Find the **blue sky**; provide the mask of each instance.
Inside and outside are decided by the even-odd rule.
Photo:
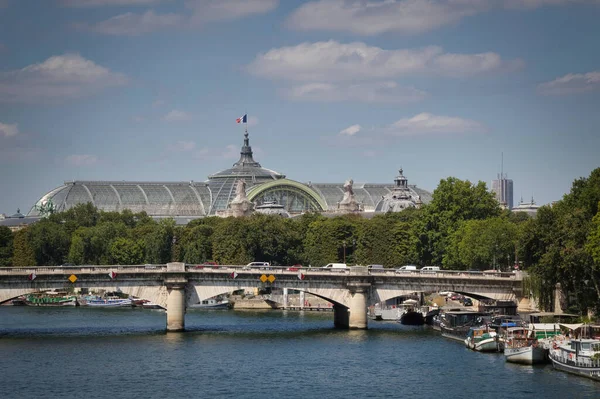
[[[500,172],[501,152],[504,156],[504,170],[514,182],[515,202],[535,196],[538,205],[557,200],[570,190],[571,182],[600,166],[600,97],[600,0],[319,0],[315,1],[231,0],[0,0],[0,212],[27,211],[43,194],[68,180],[205,181],[208,175],[231,166],[238,158],[244,130],[234,119],[248,112],[251,142],[258,162],[297,181],[391,183],[401,166],[412,184],[433,191],[441,179],[450,176],[489,183]]]

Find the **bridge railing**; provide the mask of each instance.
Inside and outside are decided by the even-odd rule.
[[[210,272],[221,273],[225,271],[230,271],[276,273],[296,273],[300,272],[311,274],[355,274],[377,276],[440,278],[446,277],[450,278],[485,279],[521,279],[523,272],[470,271],[445,270],[421,272],[420,270],[400,272],[392,268],[370,270],[361,266],[351,266],[345,269],[333,269],[318,267],[290,266],[258,266],[250,267],[242,265],[206,265],[186,264],[182,270],[189,272]],[[72,273],[77,274],[96,274],[101,272],[132,273],[163,273],[168,272],[166,264],[147,264],[145,265],[105,265],[53,266],[9,267],[0,267],[0,275],[26,275],[31,273],[58,274]]]

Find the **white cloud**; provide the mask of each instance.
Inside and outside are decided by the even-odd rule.
[[[147,6],[156,4],[165,0],[59,0],[60,4],[64,6],[71,7],[90,7],[113,6]]]
[[[318,0],[305,3],[293,12],[286,22],[289,27],[300,30],[317,30],[349,32],[361,35],[375,35],[387,32],[396,32],[404,34],[418,34],[458,23],[464,18],[494,9],[501,8],[525,8],[530,9],[552,5],[561,5],[583,3],[598,3],[598,0],[383,0]]]
[[[353,136],[361,130],[361,126],[357,124],[356,124],[348,127],[339,132],[338,135],[343,136]]]
[[[432,46],[416,49],[386,50],[359,42],[344,44],[332,40],[327,42],[303,43],[295,46],[275,48],[257,56],[247,68],[252,73],[260,77],[307,81],[334,81],[364,79],[386,79],[416,73],[452,76],[465,76],[510,70],[520,67],[523,63],[519,60],[505,61],[497,54],[490,52],[474,54],[465,54],[445,53],[440,46]]]
[[[192,10],[191,23],[194,25],[199,25],[209,21],[230,20],[239,19],[250,15],[267,13],[277,8],[279,0],[186,0],[186,7]]]
[[[570,94],[579,93],[597,90],[600,90],[600,71],[593,71],[583,74],[568,74],[552,81],[543,83],[538,86],[538,91],[543,94],[553,95]]]
[[[351,101],[370,103],[407,103],[420,101],[426,98],[428,94],[421,90],[411,87],[403,87],[392,81],[386,81],[378,82],[348,83],[310,83],[294,86],[283,91],[288,98],[299,100],[326,102]]]
[[[434,115],[430,113],[421,113],[409,118],[404,118],[397,121],[384,129],[384,134],[396,136],[436,134],[466,133],[473,132],[484,132],[488,130],[484,125],[476,121],[457,117],[442,116]]]
[[[321,30],[350,32],[363,35],[374,35],[386,32],[396,32],[413,34],[425,32],[460,21],[464,17],[476,14],[487,7],[486,2],[482,0],[465,1],[455,0],[388,0],[384,1],[346,0],[321,0],[304,4],[292,13],[288,20],[288,25],[292,28],[302,30]]]
[[[186,8],[186,13],[176,13],[158,14],[151,10],[141,13],[127,12],[93,24],[76,24],[77,27],[103,34],[114,35],[124,35],[135,36],[161,30],[198,27],[210,22],[238,19],[253,15],[269,12],[278,6],[278,0],[186,0],[185,4]]]
[[[105,88],[125,85],[127,81],[126,75],[114,72],[76,54],[66,54],[51,57],[41,63],[30,65],[21,69],[7,72],[0,72],[0,102],[44,102],[55,99],[77,98],[82,96],[95,94]]]
[[[110,35],[119,35],[136,36],[156,31],[177,27],[185,23],[185,16],[171,13],[167,14],[156,14],[154,11],[150,10],[142,14],[138,14],[129,12],[115,16],[107,20],[102,21],[90,26],[84,25],[78,25],[93,32]]]
[[[188,152],[194,150],[197,144],[193,141],[178,141],[174,143],[173,143],[168,146],[169,151],[174,152]]]
[[[65,161],[69,164],[75,166],[91,166],[97,164],[98,160],[97,156],[88,154],[74,154],[66,157]]]
[[[12,137],[18,135],[19,133],[18,125],[16,124],[5,124],[0,122],[0,137]]]
[[[583,4],[590,3],[588,4],[600,3],[600,0],[505,0],[501,3],[507,8],[523,8],[532,9],[547,6],[555,6],[566,5]]]
[[[175,122],[186,121],[191,119],[191,115],[183,111],[177,110],[173,110],[163,117],[163,121],[164,120],[168,122]]]

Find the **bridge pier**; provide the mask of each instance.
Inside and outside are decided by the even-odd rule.
[[[371,284],[365,283],[358,283],[349,285],[351,293],[349,312],[349,329],[368,329],[367,308],[367,302],[368,290]]]
[[[167,305],[167,331],[172,332],[179,332],[185,330],[185,285],[181,284],[167,285],[168,292]]]
[[[334,304],[333,308],[334,312],[334,324],[335,328],[345,329],[349,329],[349,311],[347,307],[338,304]]]

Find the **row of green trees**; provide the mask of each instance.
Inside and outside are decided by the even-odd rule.
[[[128,210],[121,213],[99,211],[90,204],[80,205],[65,212],[56,213],[14,234],[6,228],[0,228],[0,265],[9,266],[76,264],[136,264],[178,261],[193,263],[215,261],[221,264],[245,264],[252,261],[268,261],[276,265],[300,264],[318,266],[333,262],[356,264],[380,264],[389,267],[412,263],[441,265],[447,269],[498,269],[509,271],[515,263],[530,271],[533,290],[543,306],[551,306],[554,287],[559,282],[578,310],[600,307],[600,218],[598,211],[600,196],[600,168],[593,171],[589,177],[576,180],[570,193],[553,205],[541,207],[536,218],[529,218],[526,214],[503,211],[483,182],[475,184],[452,177],[442,180],[434,192],[432,202],[419,209],[408,209],[402,212],[377,215],[371,218],[349,215],[328,218],[318,214],[306,214],[293,219],[258,214],[245,218],[226,218],[210,217],[193,221],[185,226],[176,226],[172,219],[154,220],[144,213],[134,214]]]

